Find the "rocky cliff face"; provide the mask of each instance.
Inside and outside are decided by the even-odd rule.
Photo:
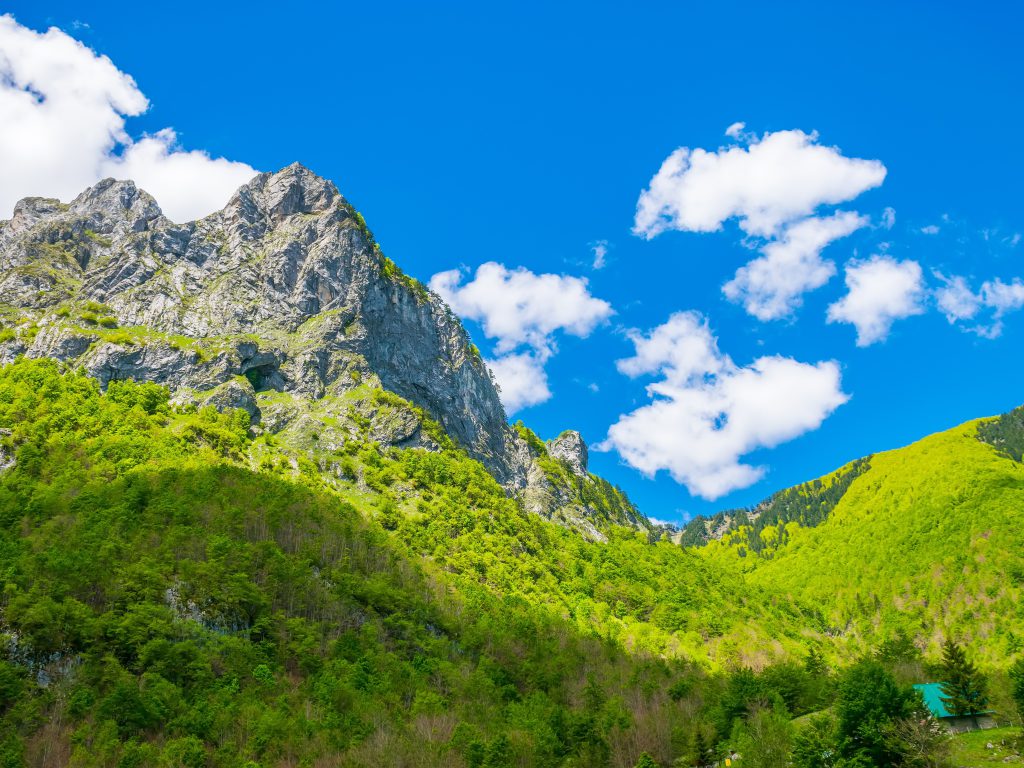
[[[573,430],[569,430],[562,433],[556,438],[547,444],[548,450],[551,456],[566,463],[573,474],[581,477],[586,476],[588,469],[588,449],[580,433]]]
[[[11,220],[0,223],[0,362],[20,356],[47,356],[80,365],[103,383],[128,377],[168,385],[178,400],[246,409],[261,429],[293,432],[315,421],[325,438],[339,443],[357,433],[388,445],[436,447],[416,414],[382,406],[379,398],[355,397],[369,388],[390,391],[420,408],[513,493],[526,487],[532,458],[522,438],[508,426],[495,384],[461,324],[439,297],[405,274],[381,252],[362,218],[332,184],[297,164],[276,173],[259,175],[235,194],[222,211],[195,222],[176,224],[165,218],[153,198],[129,181],[103,180],[68,204],[34,197],[20,201]],[[575,465],[586,471],[585,446]],[[579,450],[566,444],[566,456]]]

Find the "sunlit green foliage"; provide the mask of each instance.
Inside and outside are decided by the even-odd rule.
[[[761,531],[774,545],[760,554],[750,551],[747,533],[738,530],[698,551],[714,562],[747,571],[751,582],[781,589],[825,607],[832,630],[868,648],[902,632],[919,643],[933,659],[938,657],[941,643],[951,631],[964,638],[982,662],[1002,664],[1024,647],[1022,587],[1024,583],[1024,465],[1003,456],[976,436],[979,422],[972,422],[900,449],[874,455],[868,468],[853,481],[824,523],[810,529],[793,522]]]
[[[272,437],[250,438],[246,413],[171,408],[166,390],[151,384],[112,382],[104,394],[95,381],[46,361],[23,361],[0,371],[0,448],[15,464],[0,475],[0,557],[6,657],[0,664],[0,756],[36,764],[47,754],[74,765],[268,765],[343,755],[347,765],[382,765],[405,759],[440,765],[633,765],[645,750],[662,765],[689,752],[697,739],[726,740],[730,732],[686,714],[715,708],[714,693],[726,681],[675,655],[748,659],[744,643],[769,648],[768,631],[797,648],[807,616],[787,600],[762,613],[771,598],[745,589],[740,576],[718,576],[694,554],[629,530],[613,530],[609,544],[596,544],[522,511],[478,464],[457,451],[387,450],[356,442],[337,459],[350,462],[343,478],[322,474],[315,461],[282,451]],[[755,615],[775,629],[752,635]]]
[[[855,460],[831,475],[779,491],[752,509],[740,509],[721,512],[710,518],[696,517],[683,528],[681,543],[685,546],[697,546],[707,543],[711,538],[711,533],[723,528],[726,533],[740,531],[745,535],[747,547],[754,552],[761,552],[769,544],[777,548],[782,542],[777,534],[766,533],[766,529],[777,529],[783,536],[788,523],[794,522],[804,527],[813,527],[824,521],[836,506],[852,482],[870,466],[870,457]]]
[[[782,765],[792,743],[798,766],[825,744],[850,765],[895,764],[912,740],[930,736],[906,716],[918,710],[902,676],[923,663],[910,634],[890,633],[871,660],[840,670],[846,642],[828,637],[831,616],[774,588],[765,575],[848,514],[845,506],[878,469],[896,472],[888,454],[876,457],[822,526],[800,530],[769,560],[751,553],[752,573],[722,566],[736,549],[688,550],[631,528],[608,527],[608,542],[596,543],[526,512],[483,469],[438,432],[438,451],[386,449],[359,439],[330,450],[291,450],[271,434],[253,438],[246,412],[171,407],[166,389],[150,384],[112,382],[104,394],[95,381],[46,361],[21,361],[0,371],[0,604],[4,621],[0,658],[0,765],[153,766],[385,765],[510,766],[698,765],[744,749],[748,765]],[[978,454],[967,457],[1014,473],[1017,466],[965,432]],[[406,407],[393,394],[366,391],[376,409]],[[862,721],[878,725],[874,741],[856,729]],[[790,720],[809,717],[815,725],[797,727]],[[1010,562],[992,553],[982,564]]]

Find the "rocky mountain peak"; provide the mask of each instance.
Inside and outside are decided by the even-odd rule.
[[[96,224],[109,233],[138,232],[146,231],[158,223],[166,223],[161,210],[155,199],[146,192],[138,188],[133,181],[107,178],[86,190],[73,200],[68,207],[68,214]]]
[[[167,385],[176,401],[246,409],[253,423],[308,451],[339,450],[351,439],[395,446],[438,447],[433,421],[512,493],[521,492],[539,471],[526,443],[508,424],[495,383],[460,321],[443,301],[386,257],[361,218],[332,183],[296,163],[274,173],[262,173],[240,188],[222,210],[194,222],[177,224],[164,217],[154,199],[131,182],[104,179],[67,204],[36,197],[20,202],[13,221],[0,223],[1,363],[19,356],[56,358],[83,368],[102,383],[129,378]],[[551,454],[564,459],[574,476],[587,478],[587,450],[578,433],[569,431],[551,443]],[[540,506],[565,505],[573,490],[567,486]]]
[[[0,222],[0,226],[6,234],[11,235],[25,231],[45,216],[64,210],[65,206],[58,200],[49,198],[37,197],[28,197],[16,202],[12,219],[7,222]]]
[[[240,213],[242,217],[251,223],[264,219],[273,225],[295,214],[315,215],[327,211],[337,202],[345,203],[338,190],[333,183],[317,175],[297,162],[277,172],[259,174],[239,189],[226,206],[226,210]]]
[[[588,450],[585,442],[579,432],[574,430],[566,430],[554,439],[548,442],[548,451],[552,457],[566,462],[574,474],[584,478],[588,473]]]
[[[163,217],[153,198],[128,181],[102,180],[67,204],[34,198],[19,204],[16,228],[11,221],[0,230],[0,303],[18,309],[35,330],[32,335],[17,335],[0,345],[0,361],[22,354],[76,361],[103,383],[120,378],[144,379],[164,384],[178,394],[207,393],[232,381],[229,401],[243,403],[256,422],[262,420],[261,390],[284,394],[312,403],[338,398],[368,382],[400,395],[440,423],[454,440],[486,464],[503,483],[521,487],[526,474],[493,381],[459,321],[436,295],[402,272],[381,252],[362,220],[331,183],[296,163],[277,172],[261,174],[239,189],[223,210],[192,223],[176,224]],[[280,411],[270,423],[279,429],[287,428],[294,416]],[[398,440],[418,440],[408,429]],[[377,442],[390,442],[382,431]]]

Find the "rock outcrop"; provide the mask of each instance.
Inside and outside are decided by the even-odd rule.
[[[526,489],[532,459],[529,448],[507,422],[494,381],[458,319],[438,296],[403,272],[384,255],[360,215],[332,184],[296,163],[274,174],[261,174],[239,189],[222,211],[183,225],[164,218],[155,200],[130,181],[103,180],[68,203],[33,197],[18,202],[13,218],[0,224],[0,363],[19,356],[50,357],[83,367],[102,383],[129,378],[168,385],[177,401],[245,409],[262,429],[278,432],[307,426],[319,418],[318,432],[339,443],[345,440],[353,419],[369,438],[388,445],[436,447],[414,414],[357,404],[350,393],[383,388],[414,404],[513,493]],[[577,433],[564,433],[550,447],[579,477],[586,477],[586,449]]]
[[[574,474],[584,478],[588,472],[588,449],[580,433],[573,430],[569,430],[562,433],[556,438],[548,443],[549,454],[554,458],[565,462]]]

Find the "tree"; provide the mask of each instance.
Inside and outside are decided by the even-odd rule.
[[[948,730],[933,717],[926,713],[919,713],[913,716],[895,721],[886,731],[893,749],[902,756],[900,764],[906,768],[943,768],[949,764],[952,737]]]
[[[945,679],[941,686],[943,702],[950,713],[956,716],[974,716],[984,711],[988,703],[986,691],[988,681],[967,658],[964,649],[951,638],[947,638],[943,648],[943,656],[942,667]]]
[[[693,756],[692,765],[701,768],[708,763],[709,746],[706,739],[702,728],[698,722],[695,732],[693,743]]]
[[[909,716],[919,707],[920,698],[912,688],[900,686],[891,674],[875,659],[865,659],[849,668],[840,683],[837,706],[839,743],[843,756],[851,759],[863,757],[877,765],[897,765],[901,757],[885,736],[886,728],[896,721]]]
[[[832,716],[822,715],[811,718],[810,722],[796,734],[793,744],[792,762],[798,768],[835,768],[842,760],[838,743],[837,722]]]
[[[742,725],[738,726],[735,742],[737,750],[742,756],[742,764],[751,768],[784,768],[789,765],[789,759],[792,740],[792,725],[783,707],[773,709],[763,708],[753,711]]]
[[[1011,693],[1018,712],[1019,717],[1024,721],[1024,658],[1017,660],[1011,667],[1009,671],[1009,675],[1011,683]]]
[[[640,755],[635,767],[636,768],[659,768],[658,763],[651,757],[649,753],[645,752]]]

